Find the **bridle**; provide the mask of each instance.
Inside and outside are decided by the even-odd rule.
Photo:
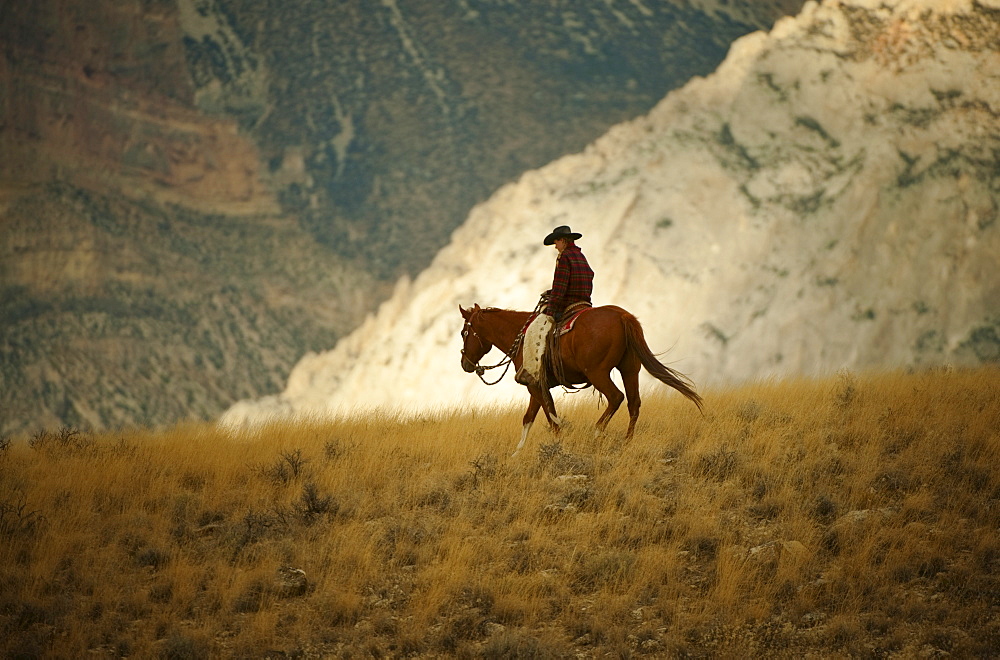
[[[484,346],[490,343],[483,340],[478,334],[472,324],[472,316],[486,310],[479,310],[474,312],[465,321],[461,334],[463,341],[463,347],[461,351],[462,358],[475,366],[475,372],[486,385],[495,385],[503,379],[522,343],[526,329],[531,318],[527,321],[518,334],[510,350],[505,353],[505,357],[495,365],[481,366],[478,362],[473,362],[466,357],[464,343],[467,337],[471,335]],[[487,381],[484,376],[485,371],[501,367],[505,367],[503,373],[493,382]]]

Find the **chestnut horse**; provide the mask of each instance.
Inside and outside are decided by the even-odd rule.
[[[559,383],[551,366],[547,366],[547,386],[594,386],[607,400],[609,404],[596,423],[598,434],[603,431],[626,397],[630,417],[626,439],[633,435],[641,404],[638,377],[641,365],[656,379],[676,389],[702,410],[702,400],[687,377],[660,363],[647,345],[641,325],[634,315],[617,306],[603,306],[588,309],[579,315],[572,331],[559,338],[558,350],[564,382]],[[477,372],[481,377],[484,370],[478,363],[495,345],[508,356],[499,366],[510,360],[517,369],[521,367],[522,357],[520,348],[523,332],[532,313],[491,308],[482,308],[477,304],[471,309],[459,308],[465,321],[463,328],[462,368],[468,373]],[[528,386],[530,401],[523,417],[522,434],[514,456],[522,449],[539,409],[543,410],[554,432],[559,433],[561,422],[556,413],[548,387],[533,384]],[[619,369],[625,389],[625,397],[612,381],[611,370],[615,368]]]

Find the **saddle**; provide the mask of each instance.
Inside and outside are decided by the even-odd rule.
[[[593,307],[590,303],[582,301],[569,306],[564,312],[563,317],[549,335],[546,354],[549,370],[558,384],[565,388],[573,390],[589,388],[592,384],[575,385],[569,382],[565,375],[561,353],[559,349],[560,338],[572,330],[577,319],[586,311]]]
[[[592,304],[585,302],[580,302],[569,306],[564,313],[563,318],[554,330],[553,334],[559,336],[565,335],[572,330],[577,319],[582,313],[592,308]]]

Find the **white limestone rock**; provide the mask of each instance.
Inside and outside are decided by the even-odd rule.
[[[526,173],[475,208],[428,269],[412,282],[404,280],[378,313],[329,352],[304,356],[280,396],[235,405],[222,420],[234,424],[290,414],[351,412],[374,406],[414,411],[527,399],[511,377],[492,389],[459,368],[460,304],[530,309],[550,283],[555,252],[540,241],[555,225],[568,224],[584,235],[579,243],[596,271],[594,304],[619,304],[639,316],[653,351],[671,350],[664,359],[702,386],[792,374],[826,374],[845,368],[970,364],[1000,360],[1000,52],[1000,15],[992,2],[920,0],[843,0],[807,5],[798,17],[781,20],[769,34],[755,33],[737,41],[716,73],[670,94],[646,116],[617,126],[582,152]],[[501,359],[495,349],[482,363]]]

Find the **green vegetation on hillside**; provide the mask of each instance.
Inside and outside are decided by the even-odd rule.
[[[148,200],[133,201],[64,184],[51,184],[27,189],[8,205],[12,221],[5,226],[5,236],[15,245],[6,280],[0,280],[0,424],[0,432],[23,432],[70,425],[85,429],[106,429],[128,424],[161,425],[192,419],[211,420],[239,399],[280,391],[294,363],[306,352],[328,349],[359,321],[370,304],[361,290],[381,291],[368,275],[338,265],[333,254],[301,233],[291,221],[265,215],[211,216]],[[35,218],[45,218],[52,224],[46,232],[35,232]]]

